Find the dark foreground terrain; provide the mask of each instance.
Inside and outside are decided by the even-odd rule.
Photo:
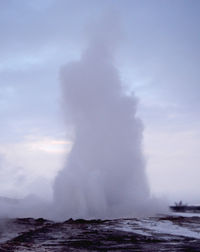
[[[200,251],[200,216],[161,215],[163,216],[140,219],[122,219],[101,221],[101,220],[70,220],[60,223],[56,223],[48,220],[27,218],[23,219],[1,219],[0,224],[0,252],[18,251],[22,252],[29,251],[37,251],[41,252],[46,251],[114,251],[161,251]]]

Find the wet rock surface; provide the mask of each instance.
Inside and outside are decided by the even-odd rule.
[[[82,220],[84,219],[74,220],[70,219],[62,223],[58,223],[40,218],[40,219],[25,218],[17,219],[0,219],[0,252],[5,251],[56,251],[143,251],[200,251],[200,217],[193,217],[169,216],[171,215],[140,219],[97,220]]]

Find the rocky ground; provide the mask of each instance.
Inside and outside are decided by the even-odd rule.
[[[200,217],[191,215],[161,215],[156,217],[137,219],[97,220],[69,220],[59,223],[43,219],[34,219],[30,218],[20,219],[0,219],[0,252],[18,251],[22,252],[27,251],[37,251],[41,252],[46,251],[103,251],[140,251],[144,252],[157,251],[200,251]]]

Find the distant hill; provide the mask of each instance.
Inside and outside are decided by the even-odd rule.
[[[16,199],[7,197],[4,197],[0,196],[0,203],[16,204],[18,204],[20,201],[20,199]]]

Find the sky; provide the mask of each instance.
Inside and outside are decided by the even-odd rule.
[[[134,92],[138,99],[138,106],[137,115],[142,120],[144,128],[143,135],[143,149],[146,160],[146,170],[152,195],[166,198],[171,202],[182,200],[189,202],[199,203],[200,150],[200,78],[199,74],[200,62],[200,2],[196,0],[191,1],[181,0],[117,0],[43,0],[0,0],[0,175],[0,196],[15,197],[20,198],[32,193],[44,198],[51,198],[53,181],[58,171],[62,169],[73,144],[70,127],[67,127],[63,113],[59,72],[61,67],[71,61],[78,60],[83,50],[87,48],[89,35],[92,29],[98,30],[97,22],[108,15],[116,15],[121,27],[121,33],[117,41],[117,48],[115,58],[115,63],[127,93]]]

